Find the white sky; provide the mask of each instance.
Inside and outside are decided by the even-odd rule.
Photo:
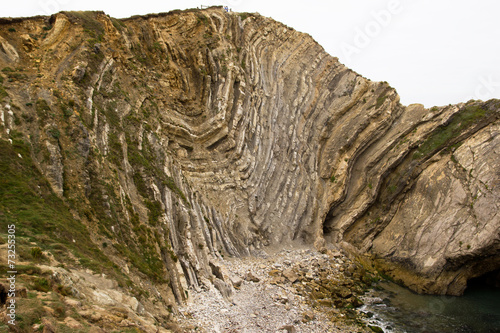
[[[121,18],[139,14],[155,13],[197,7],[201,5],[227,5],[235,11],[258,12],[282,22],[298,30],[312,35],[330,54],[339,58],[341,62],[362,75],[376,81],[387,81],[400,93],[402,104],[421,103],[427,107],[467,101],[472,98],[479,99],[500,98],[500,1],[496,0],[313,0],[304,1],[236,0],[163,1],[151,0],[132,1],[75,0],[16,0],[0,5],[0,17],[47,15],[63,10],[101,10],[114,17]]]

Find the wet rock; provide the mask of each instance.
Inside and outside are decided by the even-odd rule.
[[[355,297],[351,297],[347,299],[347,303],[352,305],[354,307],[358,307],[363,305],[363,303],[359,298]]]
[[[384,330],[381,328],[377,326],[369,325],[368,326],[373,332],[378,333],[384,333]]]

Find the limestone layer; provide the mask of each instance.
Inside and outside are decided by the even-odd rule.
[[[298,243],[315,244],[320,250],[337,243],[419,292],[461,294],[469,279],[500,268],[499,172],[499,100],[479,101],[428,109],[420,105],[401,106],[397,92],[385,82],[373,82],[346,68],[307,35],[258,14],[225,13],[220,7],[114,20],[103,13],[71,12],[28,19],[2,20],[0,27],[0,66],[2,70],[2,140],[18,132],[31,147],[32,157],[55,191],[91,230],[95,241],[118,245],[103,250],[117,262],[127,256],[119,244],[139,248],[148,243],[150,255],[161,261],[178,302],[184,299],[183,287],[197,288],[213,276],[209,266],[210,258],[225,255],[239,256],[253,253],[262,247]]]

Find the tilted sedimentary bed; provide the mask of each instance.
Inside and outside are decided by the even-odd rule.
[[[338,244],[419,292],[461,294],[469,279],[500,268],[499,167],[499,100],[426,108],[420,105],[402,106],[396,91],[386,83],[373,82],[344,67],[309,36],[258,14],[225,13],[220,7],[115,20],[102,13],[72,12],[27,19],[3,20],[0,29],[2,78],[2,140],[8,140],[15,132],[29,145],[32,159],[79,221],[88,226],[95,244],[114,244],[101,250],[119,265],[137,266],[127,250],[138,251],[146,244],[147,265],[140,272],[146,273],[156,263],[180,302],[187,286],[197,288],[203,279],[213,278],[209,259],[224,254],[234,256],[248,255],[267,245],[275,247],[296,243],[314,244],[319,250]]]

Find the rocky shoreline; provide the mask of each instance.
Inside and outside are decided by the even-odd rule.
[[[272,255],[262,251],[257,256],[219,260],[210,265],[217,271],[215,280],[207,284],[198,291],[192,291],[186,306],[179,309],[181,317],[178,322],[191,332],[372,332],[362,321],[362,314],[355,308],[363,304],[359,298],[371,280],[361,267],[336,250],[323,254],[311,249],[280,250]]]
[[[175,330],[172,321],[189,330],[306,331],[363,331],[360,295],[372,278],[334,247],[359,255],[362,264],[421,294],[462,295],[470,280],[497,273],[500,267],[500,184],[497,167],[500,156],[500,100],[478,101],[428,108],[418,104],[402,106],[397,93],[387,82],[374,82],[347,68],[309,36],[256,13],[226,13],[220,6],[116,20],[102,12],[60,12],[52,16],[0,21],[0,225],[16,225],[17,282],[28,290],[25,298],[19,299],[20,321],[28,331],[36,325],[69,331],[77,319],[85,333],[91,329],[110,332],[118,328],[151,332]],[[0,230],[0,272],[7,272],[7,234],[7,229]],[[314,246],[320,253],[300,246]],[[0,322],[0,331],[9,327]]]

